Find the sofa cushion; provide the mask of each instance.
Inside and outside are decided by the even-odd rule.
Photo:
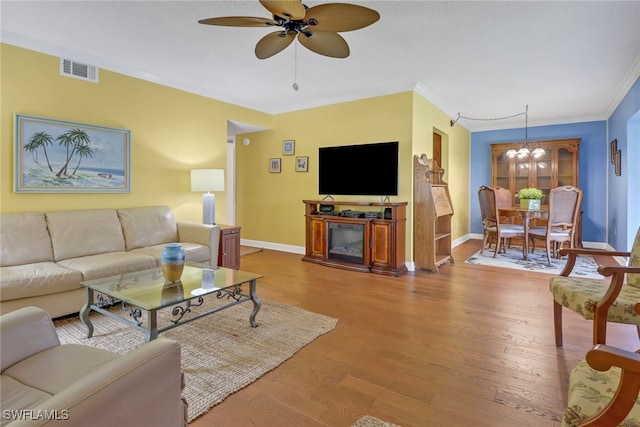
[[[571,277],[555,276],[550,279],[550,290],[555,301],[577,313],[588,320],[593,319],[595,306],[604,296],[609,287],[610,282],[605,280]],[[609,308],[608,313],[608,320],[612,322],[640,325],[640,317],[633,308],[640,299],[640,288],[624,284],[619,295]]]
[[[126,208],[117,210],[118,215],[121,223],[126,246],[126,250],[129,250],[151,246],[160,245],[178,241],[178,234],[176,222],[171,209],[167,206],[152,206],[150,207]]]
[[[83,279],[81,272],[63,267],[51,262],[42,262],[5,267],[0,267],[0,301],[6,301],[58,293],[80,288],[79,282]]]
[[[101,365],[120,356],[120,354],[89,346],[74,344],[66,344],[52,347],[37,353],[11,366],[3,371],[2,375],[11,377],[23,384],[36,388],[46,393],[54,395],[69,387]]]
[[[28,212],[21,213],[2,213],[0,216],[0,266],[8,266],[48,261],[53,261],[53,254],[51,244],[44,213]]]
[[[111,209],[96,209],[94,210],[75,210],[52,212],[45,213],[52,244],[55,261],[84,256],[117,251],[124,251],[125,248],[121,225],[115,210]]]
[[[185,262],[209,262],[210,255],[210,251],[208,247],[204,245],[192,243],[184,243],[180,242],[180,244],[185,253]],[[165,244],[155,246],[139,248],[132,251],[134,253],[144,254],[155,258],[159,267],[160,263],[161,254],[165,247]]]
[[[0,382],[0,394],[2,397],[2,410],[10,410],[31,409],[48,400],[51,395],[36,388],[23,384],[9,376],[2,375]],[[11,421],[3,416],[2,426]]]
[[[155,268],[157,267],[157,261],[152,257],[147,255],[128,252],[111,252],[101,254],[62,260],[58,264],[64,267],[80,271],[82,274],[82,280],[89,280],[111,276],[134,271]]]

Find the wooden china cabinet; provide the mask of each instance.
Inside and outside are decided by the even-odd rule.
[[[570,185],[578,187],[579,177],[579,145],[581,138],[550,140],[529,143],[529,149],[533,149],[539,147],[545,149],[545,154],[537,158],[530,155],[525,158],[509,157],[505,153],[512,148],[519,149],[522,143],[508,143],[492,144],[492,185],[509,189],[514,197],[513,204],[515,205],[515,193],[522,188],[529,188],[533,187],[541,189],[545,195],[542,201],[542,205],[548,205],[550,190],[559,186]]]

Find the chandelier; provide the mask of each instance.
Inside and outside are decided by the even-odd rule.
[[[530,155],[535,158],[538,158],[545,154],[544,149],[539,146],[533,149],[530,148],[530,143],[532,146],[535,145],[528,140],[528,105],[526,105],[525,114],[525,137],[521,148],[517,150],[513,147],[505,153],[506,155],[511,158],[517,157],[523,159]]]

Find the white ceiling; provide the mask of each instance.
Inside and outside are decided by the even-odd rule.
[[[470,1],[346,1],[378,10],[382,19],[365,29],[341,33],[350,46],[351,54],[347,59],[326,58],[297,45],[297,91],[293,90],[296,48],[293,44],[270,59],[258,60],[253,53],[256,42],[273,29],[220,27],[197,24],[198,19],[221,16],[271,16],[258,1],[0,1],[2,42],[68,58],[265,112],[277,113],[415,89],[454,119],[459,115],[474,118],[497,118],[521,113],[529,104],[529,126],[607,119],[640,74],[640,1],[498,2]],[[469,130],[524,127],[523,115],[511,119],[485,121],[459,120]],[[328,2],[311,0],[304,2],[308,7]]]

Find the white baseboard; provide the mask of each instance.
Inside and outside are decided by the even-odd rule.
[[[241,238],[241,244],[243,245],[255,247],[280,251],[284,252],[293,253],[304,255],[305,253],[305,248],[300,246],[287,245],[276,243],[260,241],[244,239]]]
[[[241,239],[241,244],[243,245],[262,248],[303,255],[305,254],[305,247],[253,240],[245,239]],[[470,233],[452,241],[452,247],[456,247],[471,239],[482,240],[482,234]],[[583,242],[583,246],[586,248],[601,249],[614,250],[607,242]],[[412,260],[407,260],[405,264],[409,272],[415,272],[415,262]],[[621,258],[616,260],[621,264],[627,264],[624,259]]]

